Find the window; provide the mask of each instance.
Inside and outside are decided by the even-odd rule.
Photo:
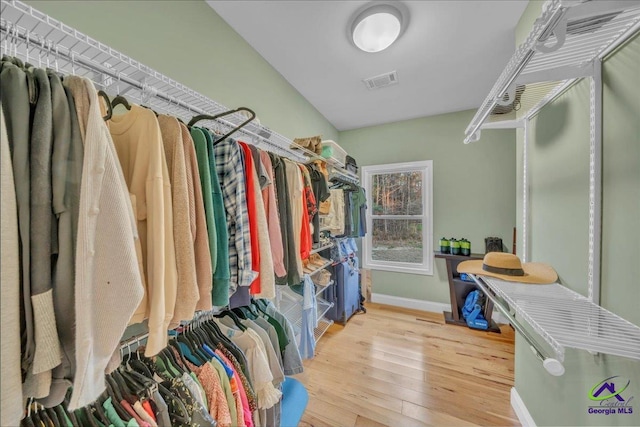
[[[368,200],[367,219],[367,234],[363,242],[364,268],[427,275],[432,275],[433,254],[432,209],[432,161],[413,162],[362,167],[363,181]]]

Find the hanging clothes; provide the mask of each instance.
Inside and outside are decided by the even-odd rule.
[[[30,171],[29,202],[30,207],[29,228],[30,252],[22,255],[30,257],[30,295],[33,312],[34,354],[24,385],[24,392],[39,398],[48,396],[52,377],[51,370],[59,364],[61,360],[53,302],[51,274],[52,245],[56,243],[52,236],[54,219],[52,206],[51,167],[52,137],[52,115],[51,94],[49,80],[44,70],[28,67],[26,71],[27,77],[33,82],[37,97],[31,112],[32,121],[29,144]]]
[[[206,131],[192,126],[191,131],[197,157],[198,167],[203,196],[203,202],[205,211],[211,264],[213,273],[213,281],[217,283],[212,285],[212,304],[223,306],[228,304],[229,298],[229,286],[219,285],[216,280],[217,261],[219,256],[219,252],[223,250],[223,255],[227,253],[227,247],[222,239],[218,246],[218,225],[214,209],[213,194],[212,185],[213,181],[213,177],[211,165],[215,165],[215,160],[210,158],[209,151],[207,146],[208,142],[205,136]],[[226,222],[223,227],[226,229]]]
[[[177,119],[166,115],[159,115],[157,118],[161,134],[166,162],[171,186],[171,196],[173,220],[173,228],[172,233],[175,251],[177,279],[176,286],[176,300],[172,319],[168,326],[172,329],[179,325],[180,321],[192,319],[200,296],[197,281],[195,255],[191,232],[191,224],[188,189],[185,156],[181,129]]]
[[[303,266],[301,256],[301,242],[303,218],[303,200],[302,196],[303,188],[303,184],[301,174],[297,164],[287,159],[283,159],[285,167],[289,198],[291,207],[291,218],[293,230],[293,259],[289,258],[292,265],[289,267],[297,269],[297,276],[302,278],[303,270]],[[289,284],[296,284],[300,282],[295,283],[289,282]]]
[[[73,95],[68,88],[64,88],[57,74],[49,73],[52,92],[53,114],[54,146],[52,156],[52,189],[54,214],[57,218],[57,257],[54,264],[53,279],[53,296],[57,330],[60,341],[62,354],[61,364],[54,368],[49,396],[39,402],[48,407],[56,406],[62,402],[68,389],[72,385],[75,369],[75,329],[76,319],[74,305],[76,247],[78,226],[78,215],[84,151]]]
[[[295,259],[298,255],[295,249],[292,215],[291,214],[291,203],[286,175],[286,166],[284,160],[279,156],[269,152],[272,163],[274,172],[276,187],[277,205],[281,226],[281,231],[284,255],[283,260],[287,276],[277,280],[277,284],[299,283],[301,279],[300,273],[296,265]]]
[[[250,376],[256,392],[258,400],[258,409],[267,409],[278,403],[282,395],[280,391],[274,388],[273,383],[273,375],[270,369],[267,357],[264,349],[264,345],[258,336],[252,330],[238,331],[219,323],[219,326],[223,333],[233,341],[243,352],[246,356],[249,363]]]
[[[150,336],[146,351],[147,356],[155,355],[168,344],[166,332],[172,319],[176,301],[177,283],[176,257],[173,235],[173,213],[170,181],[160,129],[154,113],[150,110],[133,104],[126,114],[112,116],[108,124],[130,194],[137,225],[142,251],[142,262],[148,299],[146,307],[140,307],[135,316],[147,317]]]
[[[320,232],[320,207],[324,201],[329,200],[330,192],[326,177],[321,171],[319,167],[316,163],[306,165],[310,176],[312,189],[316,202],[316,213],[312,215],[313,233],[313,247],[320,246],[320,240],[319,236]]]
[[[260,258],[261,254],[259,241],[258,220],[255,182],[253,176],[255,172],[253,163],[253,159],[251,151],[247,145],[242,142],[237,142],[243,154],[244,163],[243,167],[244,171],[247,210],[249,222],[251,261],[251,266],[253,271],[258,273],[250,285],[250,293],[255,295],[260,293],[261,289],[260,264]]]
[[[19,424],[23,414],[23,401],[20,361],[20,329],[18,320],[20,316],[20,269],[19,248],[18,215],[13,170],[10,151],[2,105],[0,104],[0,192],[1,199],[0,210],[0,250],[3,255],[0,259],[0,270],[2,286],[0,288],[0,313],[3,329],[0,339],[1,374],[3,391],[0,397],[0,424],[8,426]]]
[[[34,96],[36,92],[31,79],[27,80],[27,76],[20,63],[15,64],[8,58],[4,58],[0,64],[2,68],[0,75],[0,93],[6,124],[7,138],[10,150],[13,169],[18,217],[19,237],[19,248],[21,268],[20,276],[21,284],[21,299],[20,322],[21,344],[21,364],[23,376],[32,374],[30,370],[32,364],[35,345],[33,326],[33,312],[31,302],[30,265],[30,228],[30,161],[29,150],[30,128],[30,104],[36,101]],[[25,396],[30,396],[26,389]]]
[[[211,186],[217,242],[229,242],[229,237],[223,195],[218,176],[214,150],[213,145],[214,138],[210,131],[203,130],[207,143],[207,147],[211,172]],[[227,296],[229,294],[230,268],[228,250],[228,244],[220,244],[217,250],[216,263],[214,277],[215,294],[224,292],[218,290],[225,287]],[[228,298],[226,304],[214,304],[220,306],[228,304]]]
[[[309,275],[305,275],[304,279],[303,290],[302,319],[301,333],[299,346],[301,357],[307,359],[314,357],[315,349],[315,344],[314,329],[318,326],[317,309],[317,302],[315,292],[315,286]]]
[[[262,193],[268,225],[269,238],[275,276],[281,278],[285,277],[287,273],[284,263],[284,252],[280,219],[278,212],[276,189],[273,168],[269,154],[264,151],[260,151],[260,158],[265,170],[268,179],[262,189]]]
[[[198,301],[196,305],[196,310],[208,311],[212,309],[213,272],[207,225],[207,220],[203,193],[198,166],[195,144],[185,124],[179,123],[185,157],[185,168],[187,180],[187,189],[189,212],[190,236],[194,250],[196,272],[198,292]]]
[[[268,302],[265,308],[266,313],[270,316],[284,328],[283,332],[285,335],[285,339],[280,339],[280,343],[286,342],[282,357],[283,359],[283,368],[285,375],[295,375],[303,372],[303,367],[302,360],[296,340],[294,328],[290,321],[276,309],[272,302]]]
[[[137,237],[136,224],[125,182],[115,148],[101,115],[95,88],[89,80],[76,77],[67,77],[64,82],[73,94],[81,132],[83,128],[84,155],[80,190],[78,240],[76,251],[75,300],[76,324],[76,368],[69,408],[73,410],[86,405],[96,399],[105,389],[104,371],[128,323],[142,299],[144,291],[134,242]]]
[[[300,169],[303,184],[302,199],[302,213],[301,248],[301,256],[303,263],[309,258],[312,247],[312,233],[313,233],[311,221],[313,216],[317,211],[315,197],[312,190],[310,176],[306,167],[302,165],[297,165]]]
[[[333,236],[342,236],[345,232],[345,216],[344,191],[341,189],[330,189],[330,199],[331,201],[329,214],[321,221],[321,225],[327,226]]]
[[[239,286],[248,287],[257,276],[257,272],[252,271],[252,257],[250,243],[251,238],[246,197],[246,188],[240,148],[235,141],[229,139],[218,142],[214,147],[216,170],[221,187],[226,214],[229,237],[229,250],[230,282],[229,291],[232,295]]]
[[[250,169],[251,175],[251,179],[253,182],[253,192],[252,196],[255,201],[255,214],[257,221],[257,228],[259,248],[262,248],[259,265],[260,277],[260,292],[254,294],[254,298],[266,298],[270,299],[275,298],[275,277],[272,254],[270,250],[271,246],[267,220],[262,193],[260,189],[260,180],[258,173],[260,162],[252,164],[254,167]],[[250,150],[254,158],[253,152],[248,145],[245,144],[246,148]]]

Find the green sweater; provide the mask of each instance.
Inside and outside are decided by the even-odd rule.
[[[214,273],[214,283],[224,286],[228,289],[230,280],[230,271],[228,246],[229,238],[227,219],[222,192],[216,169],[216,163],[213,145],[214,138],[208,131],[204,131],[207,142],[211,180],[211,187],[214,215],[216,226],[217,242],[226,242],[226,244],[221,244],[217,254],[217,266]]]
[[[216,223],[214,219],[214,213],[212,193],[212,185],[211,172],[209,166],[210,162],[208,153],[206,135],[201,129],[193,127],[190,131],[194,142],[202,191],[206,220],[212,268],[215,273],[217,266],[218,248],[217,242]],[[227,305],[229,300],[228,287],[216,282],[215,274],[214,275],[212,290],[212,304],[215,306],[223,306]],[[224,247],[225,245],[219,245]]]

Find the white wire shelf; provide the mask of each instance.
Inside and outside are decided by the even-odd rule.
[[[481,128],[497,128],[497,122],[518,121],[533,116],[544,103],[564,90],[576,79],[593,75],[593,62],[609,53],[617,46],[637,32],[640,27],[640,0],[624,1],[613,0],[603,1],[548,0],[544,5],[542,14],[535,22],[533,28],[525,41],[519,46],[480,107],[465,132],[465,143],[478,141]],[[494,114],[505,104],[513,104],[514,109],[502,108],[502,114]]]
[[[1,10],[0,29],[2,34],[1,49],[3,54],[18,57],[39,67],[51,67],[57,71],[89,78],[98,87],[111,95],[121,94],[131,101],[160,112],[175,116],[187,123],[193,116],[201,114],[213,115],[231,110],[230,109],[145,65],[55,19],[22,2],[15,0],[2,0],[0,4]],[[241,129],[235,136],[247,142],[303,163],[321,159],[341,173],[353,175],[331,159],[325,159],[296,144],[291,140],[254,120]],[[215,121],[214,126],[226,130],[234,128],[248,118],[241,113],[236,113]]]
[[[324,334],[334,322],[323,317],[318,321],[318,325],[314,330],[314,334],[315,342],[317,343]]]
[[[306,273],[310,276],[312,276],[323,270],[332,265],[334,261],[330,260],[327,260],[324,264],[318,267],[312,271],[308,273]]]
[[[303,297],[293,291],[287,286],[283,286],[280,290],[280,299],[278,307],[280,312],[290,321],[296,334],[299,335],[302,325],[302,319],[303,311],[302,307]],[[320,325],[320,320],[324,318],[325,314],[333,307],[333,303],[330,303],[321,298],[316,297],[317,307],[317,319],[319,319],[319,327]]]
[[[320,285],[316,283],[315,285],[316,287],[316,296],[320,295],[326,289],[334,284],[334,281],[332,280],[325,285]]]
[[[310,253],[311,254],[315,254],[324,250],[332,248],[334,246],[334,242],[332,242],[328,244],[311,250]],[[320,231],[323,231],[322,227]]]
[[[625,357],[640,360],[640,328],[617,315],[595,304],[585,297],[557,283],[546,285],[534,285],[509,282],[481,275],[483,281],[495,295],[503,300],[513,312],[533,328],[552,348],[556,354],[556,358],[562,362],[564,358],[565,348],[571,348]]]

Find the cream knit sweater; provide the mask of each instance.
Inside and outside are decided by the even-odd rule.
[[[67,77],[64,83],[73,93],[84,144],[84,154],[80,198],[75,284],[76,338],[76,369],[69,409],[74,410],[95,401],[105,388],[105,370],[110,359],[118,347],[123,333],[143,294],[143,289],[134,242],[137,237],[135,221],[126,185],[109,132],[102,118],[95,88],[89,79],[77,77]]]

